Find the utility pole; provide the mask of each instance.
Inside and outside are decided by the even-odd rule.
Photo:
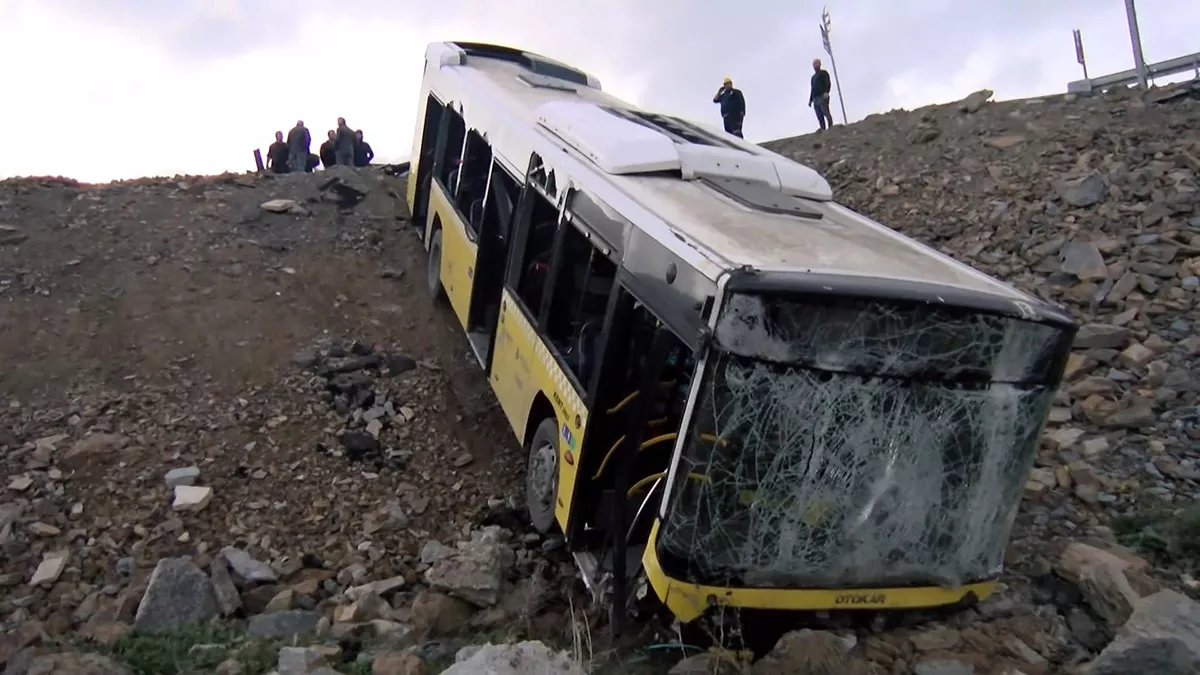
[[[1144,90],[1148,88],[1148,82],[1147,71],[1144,59],[1134,0],[1125,0],[1126,11],[1132,46],[1135,65],[1140,87]]]
[[[824,49],[829,57],[835,85],[838,93],[841,110],[843,117],[843,124],[848,124],[844,101],[835,59],[830,40],[831,22],[829,13],[827,8],[823,8],[820,30]]]

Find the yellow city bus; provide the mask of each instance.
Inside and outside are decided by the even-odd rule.
[[[528,458],[527,502],[531,523],[540,532],[561,531],[591,590],[624,614],[634,599],[652,595],[685,624],[718,609],[811,610],[932,608],[983,599],[993,589],[1040,434],[1077,328],[1069,315],[834,202],[829,184],[814,170],[710,127],[640,109],[604,92],[595,76],[518,48],[449,41],[428,46],[406,198],[428,253],[428,291],[447,299]]]

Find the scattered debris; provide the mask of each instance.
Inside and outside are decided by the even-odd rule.
[[[174,499],[172,507],[175,511],[181,511],[198,512],[202,510],[210,503],[213,492],[211,487],[180,484],[174,487]]]

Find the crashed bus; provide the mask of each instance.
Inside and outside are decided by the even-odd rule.
[[[526,499],[531,522],[541,532],[561,531],[588,587],[624,615],[637,598],[655,598],[685,624],[718,608],[809,611],[933,608],[980,600],[993,590],[1041,432],[1077,327],[1067,314],[835,202],[829,184],[813,169],[704,125],[641,109],[604,92],[597,78],[569,65],[512,47],[447,41],[428,45],[406,199],[428,254],[427,287],[451,306],[528,460]]]

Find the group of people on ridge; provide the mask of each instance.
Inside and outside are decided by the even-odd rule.
[[[371,147],[364,139],[362,130],[351,130],[344,118],[338,117],[336,129],[327,131],[328,139],[319,147],[319,155],[311,153],[311,136],[303,121],[298,121],[285,138],[281,131],[275,132],[275,142],[268,148],[267,168],[276,174],[299,172],[310,172],[323,163],[325,169],[338,164],[360,167],[368,165],[375,156]]]
[[[734,88],[731,78],[726,77],[712,101],[719,104],[725,132],[743,139],[742,127],[746,112],[745,98],[741,90]],[[817,57],[812,63],[814,73],[810,81],[810,94],[808,106],[813,108],[821,131],[833,126],[833,119],[830,112],[831,80],[828,72],[823,69],[821,60]]]

